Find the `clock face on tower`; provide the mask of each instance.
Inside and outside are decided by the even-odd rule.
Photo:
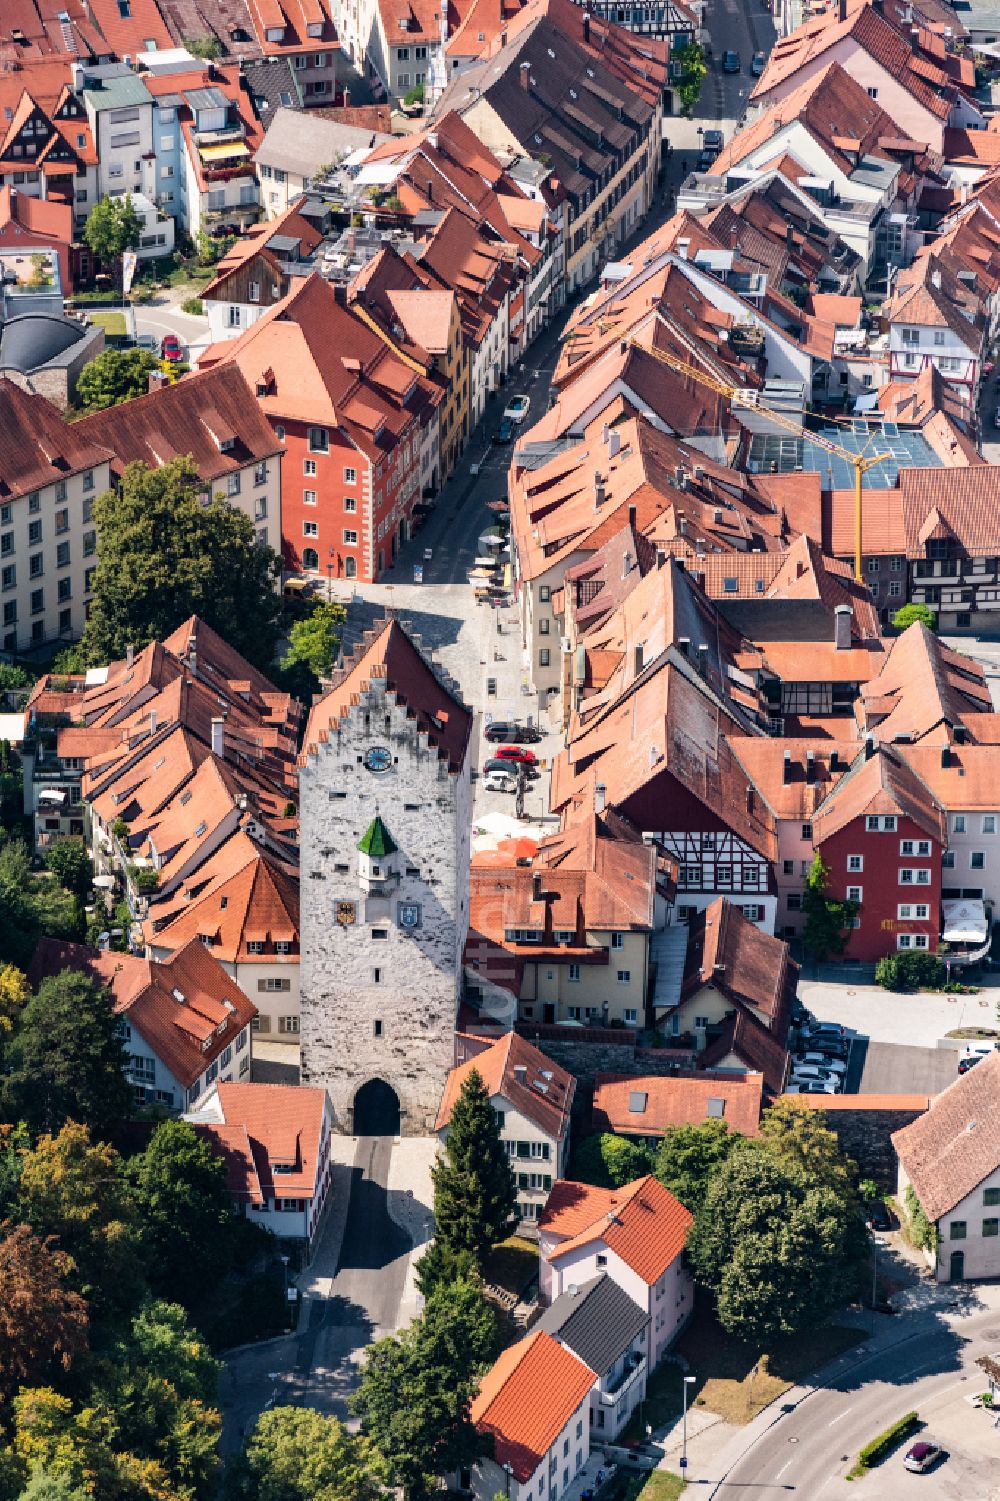
[[[364,763],[368,770],[377,773],[382,773],[390,769],[392,764],[392,756],[388,747],[378,745],[369,748],[364,757]]]

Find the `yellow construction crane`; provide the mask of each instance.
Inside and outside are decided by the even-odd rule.
[[[855,487],[854,569],[857,582],[864,582],[862,571],[862,484],[864,474],[879,463],[891,458],[891,454],[848,451],[822,435],[807,430],[801,422],[762,403],[756,391],[731,385],[679,357],[648,346],[633,337],[627,341],[630,346],[639,349],[675,372],[688,377],[727,398],[734,408],[741,406],[758,411],[779,426],[800,437],[805,437],[820,449],[844,460],[854,471]],[[865,450],[872,442],[875,435],[870,435]]]

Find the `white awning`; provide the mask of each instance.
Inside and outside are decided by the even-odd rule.
[[[93,886],[102,889],[113,889],[115,885],[115,878],[110,875],[96,875],[93,880]]]
[[[983,901],[975,899],[956,899],[942,901],[942,942],[949,943],[984,944],[990,934]]]
[[[64,789],[52,788],[43,788],[38,793],[38,803],[63,804],[67,798],[67,793]]]

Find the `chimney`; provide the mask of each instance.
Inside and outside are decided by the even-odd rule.
[[[346,110],[350,105],[350,90],[345,88],[343,91],[343,106]]]
[[[940,765],[945,770],[951,766],[951,754],[950,747],[947,743],[941,747]]]
[[[681,655],[687,658],[689,654],[690,642],[690,637],[682,636],[677,639],[677,645]]]
[[[707,643],[700,643],[698,647],[698,670],[704,674],[707,670],[708,664],[708,655],[709,649]]]
[[[628,523],[630,528],[634,529],[636,525],[637,513],[637,507],[633,504],[628,507]]]
[[[942,284],[942,279],[940,270],[935,268],[931,274],[931,278],[932,284],[936,289],[940,289]]]
[[[594,477],[595,501],[595,508],[599,508],[604,502],[606,498],[606,491],[599,471],[595,470]]]
[[[584,11],[582,17],[582,27],[584,44],[589,46],[590,38],[590,23],[591,19],[589,13]]]
[[[437,131],[432,131],[428,133],[427,138],[428,144],[432,149],[437,150],[439,143],[439,137]]]
[[[520,64],[519,75],[520,86],[523,91],[527,92],[530,84],[530,63],[526,61]]]
[[[838,605],[835,610],[835,632],[834,639],[837,651],[850,649],[851,642],[852,608],[847,605]]]
[[[169,380],[165,372],[159,370],[149,371],[147,378],[147,393],[152,393],[160,390],[164,388],[169,384]]]
[[[643,644],[639,643],[634,648],[634,673],[637,675],[641,673],[643,666],[643,659],[644,651]]]
[[[224,720],[220,717],[214,717],[211,722],[211,748],[213,755],[222,758],[224,754]]]
[[[746,791],[746,811],[748,815],[752,815],[754,811],[755,801],[754,789],[751,784],[747,784]]]
[[[871,760],[875,753],[877,743],[874,734],[871,733],[866,736],[864,754],[866,762]]]
[[[621,446],[621,438],[619,430],[615,429],[608,434],[607,443],[607,451],[609,460],[617,455]]]
[[[838,16],[840,21],[843,22],[847,20],[847,0],[839,0]]]
[[[335,282],[333,285],[334,297],[337,304],[343,307],[347,307],[347,288],[345,284]]]
[[[663,568],[666,564],[668,555],[665,549],[661,548],[657,548],[656,555],[656,566],[658,570]]]
[[[792,768],[791,751],[785,750],[783,757],[783,785],[790,785],[792,778]]]
[[[501,48],[506,47],[507,43],[507,32],[505,28],[500,33],[500,44]]]
[[[835,749],[830,752],[829,767],[831,772],[835,772],[839,770],[839,753]]]
[[[523,1064],[515,1064],[513,1072],[517,1082],[523,1084],[527,1082],[527,1066]]]
[[[809,784],[814,784],[816,780],[816,771],[814,753],[811,749],[807,751],[806,770],[806,782]]]
[[[532,878],[532,900],[536,902],[540,901],[542,896],[542,879],[540,873],[533,873]]]
[[[128,643],[126,650],[126,665],[130,667],[134,664],[134,644]]]
[[[429,201],[433,201],[433,181],[428,178],[426,188],[426,194]]]
[[[594,809],[595,813],[599,814],[604,811],[606,804],[606,784],[599,782],[595,784],[594,795]]]
[[[149,714],[150,735],[155,734],[157,727],[157,716],[155,708],[151,708]]]
[[[794,245],[794,226],[790,223],[786,225],[786,245],[790,247]]]

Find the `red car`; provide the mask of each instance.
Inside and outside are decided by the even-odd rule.
[[[496,759],[519,762],[529,765],[537,764],[535,753],[523,746],[505,745],[498,748],[494,754]]]
[[[174,334],[168,334],[163,337],[160,348],[161,358],[169,362],[180,362],[183,358],[183,350],[178,337]]]

